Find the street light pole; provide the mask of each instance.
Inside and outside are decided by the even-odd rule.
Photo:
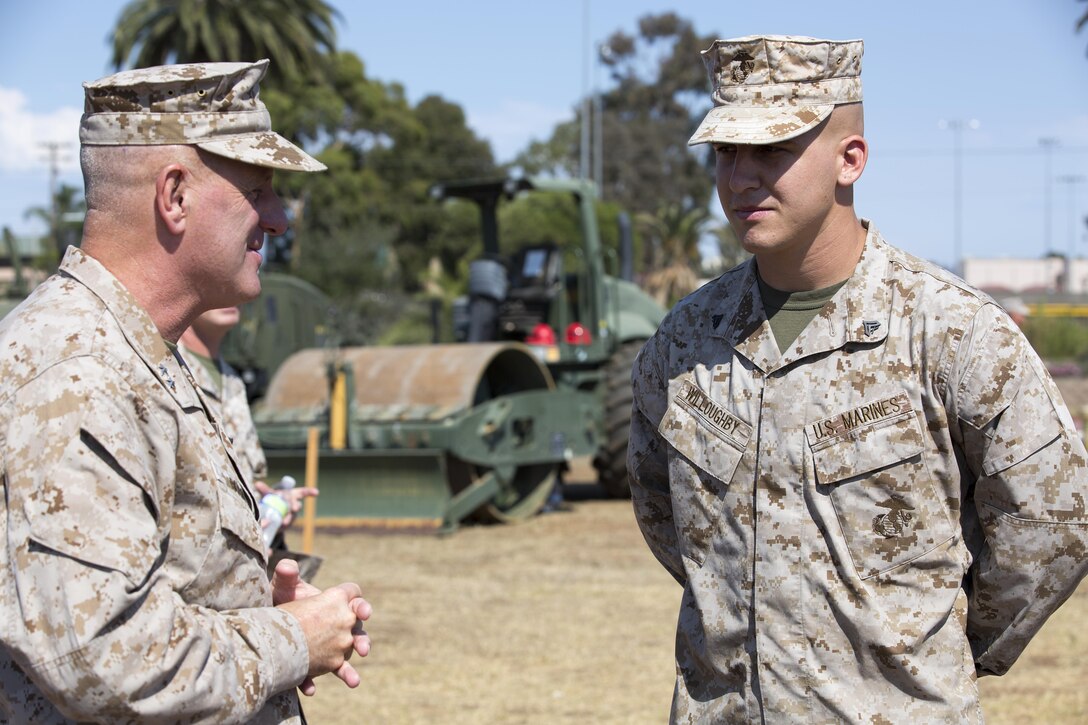
[[[1044,246],[1043,253],[1044,257],[1052,251],[1051,226],[1052,219],[1051,206],[1051,152],[1058,144],[1058,140],[1051,137],[1039,138],[1039,144],[1044,152]]]
[[[976,118],[967,121],[957,120],[943,120],[939,121],[939,127],[950,129],[953,135],[953,271],[963,275],[962,210],[962,132],[964,127],[974,130],[980,127],[980,123]]]
[[[1066,283],[1066,293],[1072,293],[1078,291],[1073,289],[1073,278],[1072,273],[1076,247],[1076,225],[1075,190],[1077,185],[1085,181],[1085,177],[1081,175],[1061,175],[1054,178],[1055,181],[1067,185],[1068,195],[1068,249]]]
[[[589,180],[591,173],[590,162],[591,125],[592,101],[590,95],[590,62],[589,58],[590,38],[589,26],[590,18],[590,0],[583,0],[583,93],[580,158],[580,178]]]

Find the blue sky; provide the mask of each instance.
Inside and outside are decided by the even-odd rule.
[[[921,256],[946,264],[953,263],[958,219],[964,256],[1038,257],[1049,249],[1088,255],[1088,66],[1088,31],[1076,35],[1073,24],[1088,6],[1075,0],[917,0],[911,3],[792,0],[738,3],[637,0],[551,0],[548,4],[494,0],[385,2],[333,1],[345,21],[337,27],[341,46],[361,56],[371,77],[400,82],[413,102],[433,93],[462,105],[475,132],[490,141],[499,160],[508,160],[532,138],[545,138],[556,123],[569,118],[583,93],[606,77],[585,62],[587,46],[601,42],[617,28],[634,34],[639,16],[671,10],[692,21],[699,32],[727,37],[770,32],[866,41],[863,71],[871,161],[857,189],[857,211],[873,220],[891,241]],[[23,218],[26,208],[48,204],[49,174],[45,143],[61,143],[61,181],[79,186],[77,126],[82,107],[81,83],[110,73],[107,37],[125,4],[123,0],[41,0],[0,3],[0,223],[19,233],[40,233],[39,223]],[[960,138],[962,172],[958,196],[953,180],[955,136]]]

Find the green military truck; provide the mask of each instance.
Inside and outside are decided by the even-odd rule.
[[[629,496],[625,465],[631,401],[630,368],[638,349],[663,318],[665,311],[633,283],[608,272],[597,223],[595,186],[582,180],[502,179],[436,185],[434,198],[470,200],[479,207],[484,253],[470,264],[468,296],[453,309],[455,343],[388,347],[315,347],[294,353],[279,365],[253,412],[273,475],[290,474],[301,480],[316,443],[319,488],[317,515],[323,525],[450,528],[469,516],[505,522],[521,520],[538,512],[565,466],[576,457],[591,456],[602,488],[611,496]],[[562,194],[576,202],[582,238],[572,251],[547,242],[510,250],[501,245],[497,211],[501,203],[531,193]],[[617,261],[629,270],[630,244]]]

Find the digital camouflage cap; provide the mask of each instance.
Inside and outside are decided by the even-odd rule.
[[[270,115],[258,96],[259,82],[265,75],[269,61],[261,60],[254,63],[198,63],[160,66],[124,71],[83,85],[85,92],[85,108],[80,127],[80,140],[83,145],[193,145],[217,155],[255,165],[290,171],[322,171],[326,166],[271,129]]]
[[[821,123],[837,105],[862,102],[861,67],[863,40],[835,41],[796,36],[747,36],[741,38],[717,41],[702,54],[713,88],[713,106],[689,141],[689,146],[703,143],[770,144],[798,136]]]

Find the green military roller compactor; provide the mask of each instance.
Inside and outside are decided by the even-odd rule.
[[[323,526],[369,525],[449,530],[468,517],[501,522],[520,521],[538,512],[570,460],[591,455],[602,486],[610,496],[629,496],[625,464],[631,401],[630,368],[639,347],[660,323],[665,311],[630,281],[607,274],[597,226],[595,186],[580,180],[500,179],[491,181],[441,184],[431,190],[436,199],[465,198],[479,205],[484,254],[471,263],[468,296],[453,312],[456,343],[414,346],[305,349],[290,356],[278,367],[254,413],[273,478],[289,473],[301,482],[306,471],[308,431],[316,428],[318,485],[317,520]],[[579,248],[566,251],[578,270],[565,272],[563,249],[550,243],[509,250],[500,246],[497,211],[500,203],[532,191],[565,194],[576,200],[582,236]],[[630,270],[630,234],[621,235],[620,267]]]

